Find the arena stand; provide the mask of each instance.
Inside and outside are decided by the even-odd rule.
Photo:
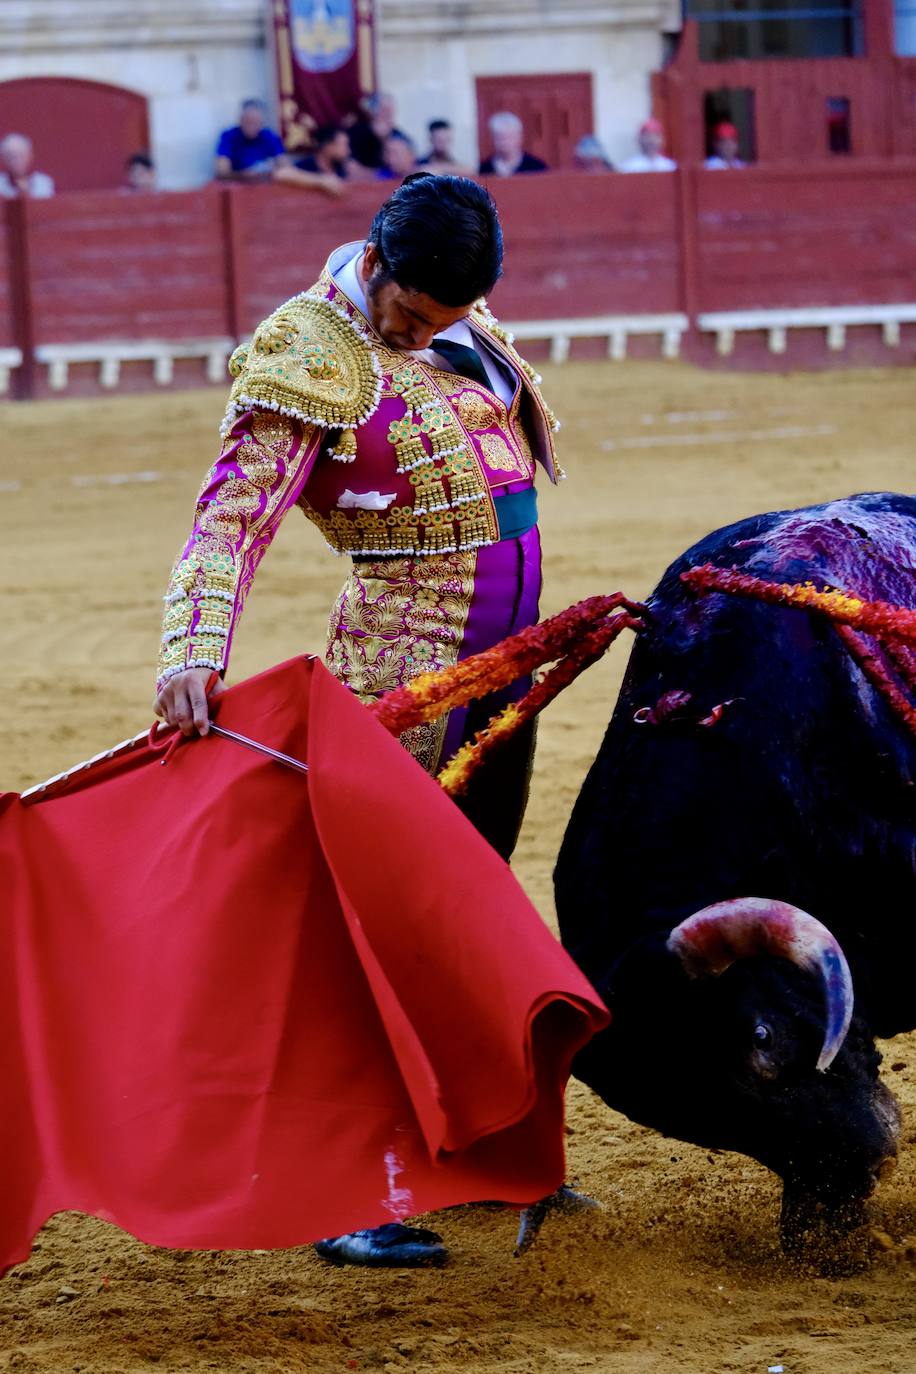
[[[721,173],[689,168],[670,174],[591,177],[566,172],[511,180],[493,185],[505,224],[508,272],[493,294],[493,307],[532,358],[685,356],[708,366],[798,368],[838,365],[889,365],[916,362],[916,159],[883,158],[846,165],[770,166]],[[227,355],[269,311],[316,279],[330,248],[363,235],[375,209],[390,189],[385,184],[353,186],[334,202],[284,186],[209,186],[197,191],[136,197],[110,192],[68,193],[46,201],[7,201],[0,216],[0,391],[20,398],[225,383]]]

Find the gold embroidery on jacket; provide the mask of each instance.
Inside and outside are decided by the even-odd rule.
[[[331,615],[326,661],[331,672],[366,702],[424,672],[440,670],[457,662],[473,594],[476,552],[362,563],[351,571]],[[447,718],[410,729],[400,740],[428,772],[436,770]]]
[[[473,431],[491,428],[498,424],[498,415],[490,403],[480,394],[474,391],[463,391],[456,399],[458,415],[465,427]]]
[[[211,468],[200,491],[194,537],[174,568],[167,593],[159,665],[159,682],[190,667],[224,668],[228,638],[242,604],[257,561],[258,537],[283,503],[299,466],[288,458],[295,445],[301,454],[310,443],[309,433],[301,437],[298,424],[284,416],[253,414],[250,434],[241,439],[227,437],[220,456],[244,475],[233,475],[232,467],[210,496],[206,495],[216,477],[218,464]]]
[[[525,473],[526,469],[521,459],[514,454],[505,439],[500,435],[484,434],[478,437],[481,449],[489,466],[498,471],[520,473]]]

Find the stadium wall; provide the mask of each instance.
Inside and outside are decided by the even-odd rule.
[[[149,99],[151,149],[156,160],[161,186],[178,189],[198,186],[212,176],[214,151],[219,130],[237,122],[240,98],[251,96],[273,101],[272,64],[266,49],[264,0],[129,0],[4,0],[0,5],[0,81],[30,77],[71,77],[103,82],[130,89]]]
[[[587,72],[593,76],[593,127],[618,161],[633,152],[636,127],[649,111],[649,75],[663,60],[663,32],[680,26],[679,0],[461,0],[461,4],[410,0],[378,0],[378,82],[398,99],[398,124],[424,149],[428,120],[443,117],[454,122],[458,159],[476,167],[478,159],[476,77]],[[126,87],[150,101],[151,147],[163,189],[186,189],[203,184],[211,177],[218,131],[236,122],[240,99],[254,95],[273,103],[276,95],[267,32],[269,0],[41,0],[0,0],[0,82],[27,77],[71,77]]]
[[[503,217],[507,248],[506,276],[493,293],[493,306],[531,357],[683,355],[708,365],[788,368],[856,364],[890,365],[916,362],[916,204],[912,198],[916,160],[894,159],[823,168],[756,168],[728,173],[689,169],[666,175],[590,177],[562,173],[497,182],[493,187]],[[0,385],[17,398],[226,382],[225,362],[233,347],[273,308],[314,281],[332,247],[361,237],[388,187],[368,183],[333,201],[282,186],[208,187],[192,192],[133,198],[107,192],[74,193],[46,201],[7,201],[0,219]]]

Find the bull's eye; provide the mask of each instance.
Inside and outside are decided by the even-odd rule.
[[[763,1023],[759,1023],[755,1027],[753,1032],[755,1043],[758,1048],[768,1048],[772,1043],[772,1033],[770,1027]]]

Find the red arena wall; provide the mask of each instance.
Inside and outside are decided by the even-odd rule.
[[[566,172],[494,184],[507,238],[506,274],[493,293],[493,306],[532,356],[630,352],[686,356],[711,364],[789,367],[864,362],[887,364],[916,362],[916,161],[896,158],[806,167],[764,166],[726,173],[689,168],[670,174],[589,177]],[[338,201],[284,187],[221,187],[140,197],[104,192],[66,194],[49,201],[9,201],[0,212],[0,377],[18,397],[224,381],[227,353],[271,309],[313,281],[332,247],[363,236],[388,187],[354,186]]]

